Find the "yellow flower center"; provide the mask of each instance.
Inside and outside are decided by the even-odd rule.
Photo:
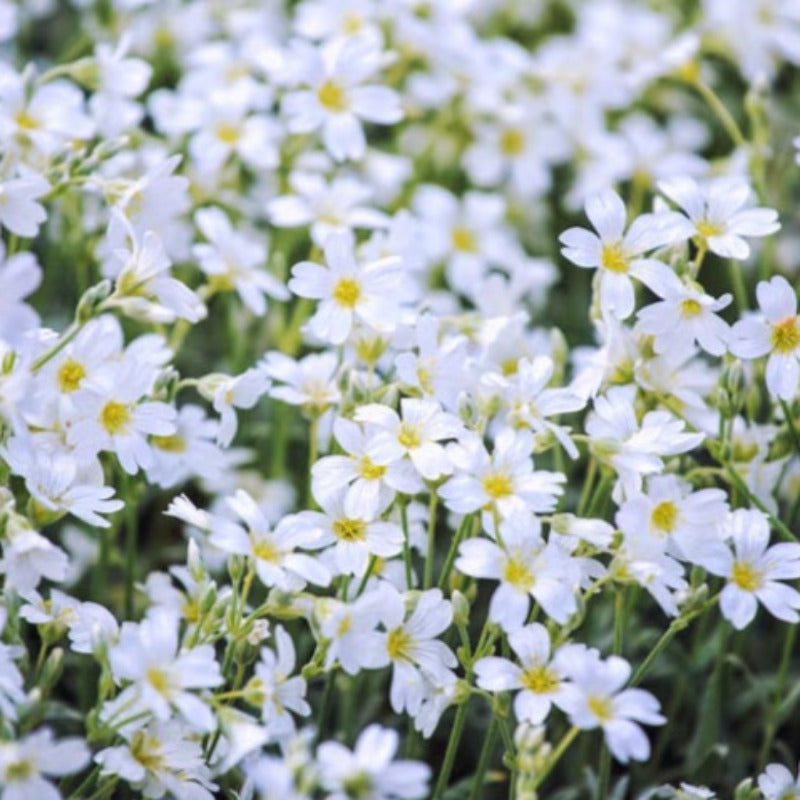
[[[78,362],[72,359],[67,359],[60,367],[57,374],[57,382],[62,392],[69,393],[76,391],[79,387],[82,380],[86,376],[86,372],[83,366]]]
[[[359,475],[366,480],[379,480],[386,472],[386,467],[384,466],[375,464],[368,456],[363,456],[360,461],[359,466]]]
[[[489,472],[483,478],[482,485],[487,495],[494,500],[505,498],[513,494],[513,480],[508,474],[497,472]]]
[[[38,129],[40,125],[37,119],[31,115],[28,111],[23,109],[16,115],[15,120],[18,127],[26,131],[30,131]]]
[[[157,737],[148,735],[142,731],[137,731],[131,739],[130,750],[134,759],[147,769],[154,772],[160,770],[164,764],[164,760],[160,750],[160,743]]]
[[[518,589],[524,591],[530,590],[535,583],[535,577],[527,564],[517,559],[510,558],[505,565],[503,572],[503,580]]]
[[[751,592],[755,591],[762,585],[762,574],[751,565],[743,562],[736,562],[733,566],[731,578],[735,585],[744,591]]]
[[[340,305],[346,308],[354,308],[361,296],[361,288],[357,281],[351,278],[343,278],[338,281],[333,290],[333,299]]]
[[[216,126],[215,132],[218,139],[224,143],[229,145],[233,145],[240,139],[240,130],[231,123],[223,122]]]
[[[613,705],[611,699],[604,696],[593,695],[588,698],[587,703],[590,711],[602,722],[607,722],[613,718]]]
[[[453,229],[451,236],[452,245],[456,251],[469,253],[473,253],[477,251],[477,242],[473,233],[466,228],[458,226]]]
[[[707,219],[703,219],[696,223],[696,228],[699,235],[704,238],[707,238],[720,235],[724,233],[724,227],[717,223],[712,222]]]
[[[280,559],[280,552],[276,546],[267,537],[254,543],[252,548],[253,554],[257,559],[273,563],[277,563]]]
[[[150,667],[146,672],[146,677],[148,681],[160,694],[164,694],[169,690],[170,686],[169,676],[165,671],[155,667]]]
[[[28,759],[21,759],[11,763],[5,768],[4,778],[6,784],[11,784],[18,781],[21,782],[26,780],[35,774],[35,769],[33,763]]]
[[[771,336],[771,340],[774,350],[784,354],[793,352],[800,347],[800,316],[789,317],[772,327]]]
[[[348,12],[345,16],[343,22],[343,29],[346,34],[351,35],[356,33],[362,29],[363,25],[363,21],[360,15],[354,12]]]
[[[680,306],[682,315],[685,317],[694,317],[698,315],[702,312],[702,305],[695,299],[690,298],[682,301]]]
[[[337,628],[336,633],[339,638],[347,634],[352,628],[352,617],[348,614],[342,618]]]
[[[391,660],[412,660],[410,654],[413,643],[412,637],[402,627],[398,627],[389,632],[386,645],[388,654]]]
[[[519,365],[519,358],[514,357],[503,360],[500,364],[501,371],[504,376],[512,376],[518,373]]]
[[[167,436],[151,436],[151,443],[160,449],[167,452],[178,453],[185,452],[186,448],[186,443],[185,438],[177,434]]]
[[[338,539],[349,542],[358,541],[364,541],[366,538],[366,522],[358,519],[343,518],[333,521],[332,528],[334,534]]]
[[[629,269],[629,264],[627,256],[619,243],[603,245],[601,253],[601,263],[604,268],[611,272],[621,274],[627,273]]]
[[[669,533],[674,529],[677,522],[679,512],[677,507],[673,501],[663,501],[656,505],[651,514],[651,526],[664,533]]]
[[[327,80],[317,89],[317,96],[320,103],[324,107],[329,111],[337,113],[346,111],[348,107],[347,96],[342,88],[332,81]]]
[[[521,681],[523,688],[538,694],[545,694],[554,692],[558,687],[559,683],[558,679],[554,672],[542,665],[526,669],[522,674]]]
[[[403,422],[400,427],[398,435],[398,441],[404,448],[411,449],[419,447],[421,443],[421,438],[419,426],[413,424],[408,422]]]
[[[520,154],[525,148],[525,138],[523,133],[519,129],[511,128],[505,130],[501,133],[499,145],[501,152],[507,156],[515,156]]]
[[[125,432],[131,420],[131,414],[127,405],[116,401],[109,401],[103,408],[100,415],[100,421],[109,434],[114,435]]]
[[[429,394],[433,392],[433,377],[432,370],[420,364],[417,368],[417,377],[419,384],[423,391]]]

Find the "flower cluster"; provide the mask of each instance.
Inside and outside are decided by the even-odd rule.
[[[405,800],[507,797],[534,800],[562,785],[568,796],[710,798],[717,791],[740,800],[800,798],[800,780],[782,762],[797,732],[794,645],[800,614],[800,338],[796,218],[800,137],[787,121],[800,98],[800,13],[796,0],[703,0],[690,11],[642,1],[401,0],[0,2],[0,634],[0,800],[137,797],[189,800]],[[684,777],[717,786],[671,785],[678,762]]]

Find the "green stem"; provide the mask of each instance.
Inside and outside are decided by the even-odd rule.
[[[768,517],[773,527],[782,535],[785,540],[795,542],[800,541],[783,522],[772,514],[764,503],[754,494],[751,491],[744,481],[731,465],[725,465],[725,472],[731,482],[748,500]]]
[[[576,511],[577,516],[582,516],[585,510],[590,497],[597,470],[597,463],[595,458],[591,457],[589,463],[586,476]]]
[[[438,583],[438,587],[443,590],[446,586],[448,580],[458,553],[459,547],[465,536],[468,528],[471,524],[474,517],[472,514],[467,514],[462,520],[456,533],[451,543]]]
[[[551,754],[541,771],[534,780],[531,786],[532,789],[537,789],[544,781],[552,770],[557,764],[580,732],[580,728],[572,727],[567,731]]]
[[[34,361],[31,366],[31,371],[35,373],[43,366],[60,352],[75,338],[84,325],[77,322],[73,322],[57,342]]]
[[[438,495],[432,487],[429,502],[429,512],[426,555],[424,571],[423,588],[428,590],[433,584],[435,549],[435,539]]]
[[[797,429],[791,409],[785,400],[781,399],[780,402],[786,422],[793,444],[796,454],[800,457],[800,434]]]
[[[125,549],[125,588],[124,603],[125,617],[130,620],[133,616],[134,598],[134,589],[138,554],[137,550],[138,536],[135,492],[130,477],[125,471],[121,470],[121,481],[122,495],[124,503]]]
[[[452,769],[463,732],[466,720],[469,701],[468,697],[458,708],[449,739],[441,769],[439,773],[434,792],[432,796],[432,800],[439,800],[442,796],[447,786]]]
[[[722,124],[729,136],[737,147],[743,147],[747,145],[747,141],[740,127],[723,102],[710,86],[699,79],[692,82],[693,86],[703,98]]]
[[[741,265],[733,259],[728,261],[728,270],[737,307],[740,312],[746,311],[748,307],[747,291],[742,273]]]
[[[797,624],[789,624],[787,627],[786,636],[774,688],[773,700],[765,729],[765,734],[759,758],[759,769],[763,769],[767,762],[774,738],[777,731],[779,722],[777,718],[783,695],[792,654],[797,633]]]
[[[718,602],[718,594],[703,604],[685,615],[677,617],[662,635],[634,673],[629,682],[629,688],[638,685],[648,672],[655,661],[676,635],[687,627],[691,621]]]
[[[475,773],[472,780],[472,787],[469,796],[469,800],[479,800],[483,795],[483,786],[485,776],[493,750],[498,728],[498,721],[496,717],[493,717],[487,730],[479,758]]]
[[[411,560],[410,537],[408,525],[407,503],[403,499],[400,504],[400,510],[401,524],[403,532],[403,556],[405,572],[406,587],[409,591],[413,586],[413,573]]]

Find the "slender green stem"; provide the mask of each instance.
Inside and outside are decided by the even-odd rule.
[[[728,270],[737,307],[740,312],[747,311],[748,305],[747,290],[744,281],[741,264],[731,258],[728,262]]]
[[[586,476],[577,508],[576,513],[579,517],[583,515],[589,500],[597,471],[597,462],[594,457],[590,457],[589,463]]]
[[[75,338],[84,325],[77,322],[73,322],[55,344],[35,360],[31,365],[31,371],[36,372],[59,353]]]
[[[449,739],[448,744],[432,797],[432,800],[439,800],[442,796],[447,786],[452,769],[463,732],[466,720],[469,701],[468,697],[458,708]]]
[[[426,559],[425,559],[423,587],[428,590],[433,584],[435,552],[436,538],[435,540],[437,512],[438,495],[433,487],[430,493]]]
[[[737,147],[743,147],[747,145],[747,141],[740,127],[725,105],[713,89],[700,79],[692,82],[693,86],[703,98],[722,124],[729,136]]]
[[[129,475],[124,470],[120,470],[121,478],[122,497],[124,502],[125,550],[125,586],[124,605],[125,617],[130,620],[133,616],[134,600],[134,591],[138,554],[137,550],[138,536],[136,494]]]
[[[312,469],[317,460],[318,450],[318,435],[319,417],[315,414],[311,419],[310,423],[308,457],[308,465],[305,492],[305,507],[310,509],[312,500]]]
[[[719,595],[715,595],[699,607],[686,614],[675,619],[661,636],[634,673],[629,682],[630,687],[637,686],[649,671],[655,661],[676,635],[687,627],[690,622],[717,603]]]
[[[759,769],[763,769],[767,762],[775,735],[777,731],[779,720],[777,719],[778,713],[784,693],[789,665],[794,648],[797,632],[797,624],[788,624],[778,671],[774,688],[773,699],[765,728],[765,732],[759,759]]]
[[[101,767],[97,764],[89,773],[86,777],[69,796],[68,800],[79,800],[86,796],[86,792],[91,785],[100,773]]]
[[[563,756],[580,732],[580,728],[572,727],[566,733],[559,742],[551,754],[541,771],[534,780],[531,787],[533,789],[537,789],[544,781]]]
[[[781,399],[780,402],[786,422],[793,444],[796,454],[800,457],[800,434],[797,429],[792,411],[789,405],[786,401]]]
[[[472,514],[468,514],[462,520],[452,541],[446,557],[444,565],[438,581],[438,587],[443,590],[446,586],[456,558],[461,543],[465,537],[467,530],[471,525],[474,518]]]
[[[401,524],[403,532],[403,556],[405,572],[406,586],[409,591],[413,586],[413,573],[411,560],[410,537],[408,523],[407,502],[401,500],[400,509]]]
[[[357,588],[355,599],[361,596],[373,571],[378,560],[378,556],[372,555],[369,560],[367,568]]]
[[[618,587],[615,592],[614,617],[613,653],[618,656],[622,651],[624,631],[625,607],[625,595],[624,588]],[[611,755],[607,744],[604,740],[601,749],[596,796],[597,800],[606,800],[608,793],[611,764]]]
[[[493,750],[498,729],[498,722],[497,717],[493,717],[487,730],[476,769],[472,781],[472,787],[469,796],[469,800],[479,800],[483,795],[483,787],[485,775],[490,761]]]
[[[768,517],[772,525],[783,537],[786,540],[795,542],[800,541],[796,535],[778,518],[770,511],[767,507],[749,488],[741,477],[732,465],[725,465],[725,473],[731,482],[748,500]]]

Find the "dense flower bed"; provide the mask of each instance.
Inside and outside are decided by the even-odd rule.
[[[476,800],[480,798],[799,798],[796,629],[800,616],[800,324],[796,287],[800,266],[800,3],[796,0],[300,0],[0,0],[0,549],[0,800],[150,798],[268,800]]]

